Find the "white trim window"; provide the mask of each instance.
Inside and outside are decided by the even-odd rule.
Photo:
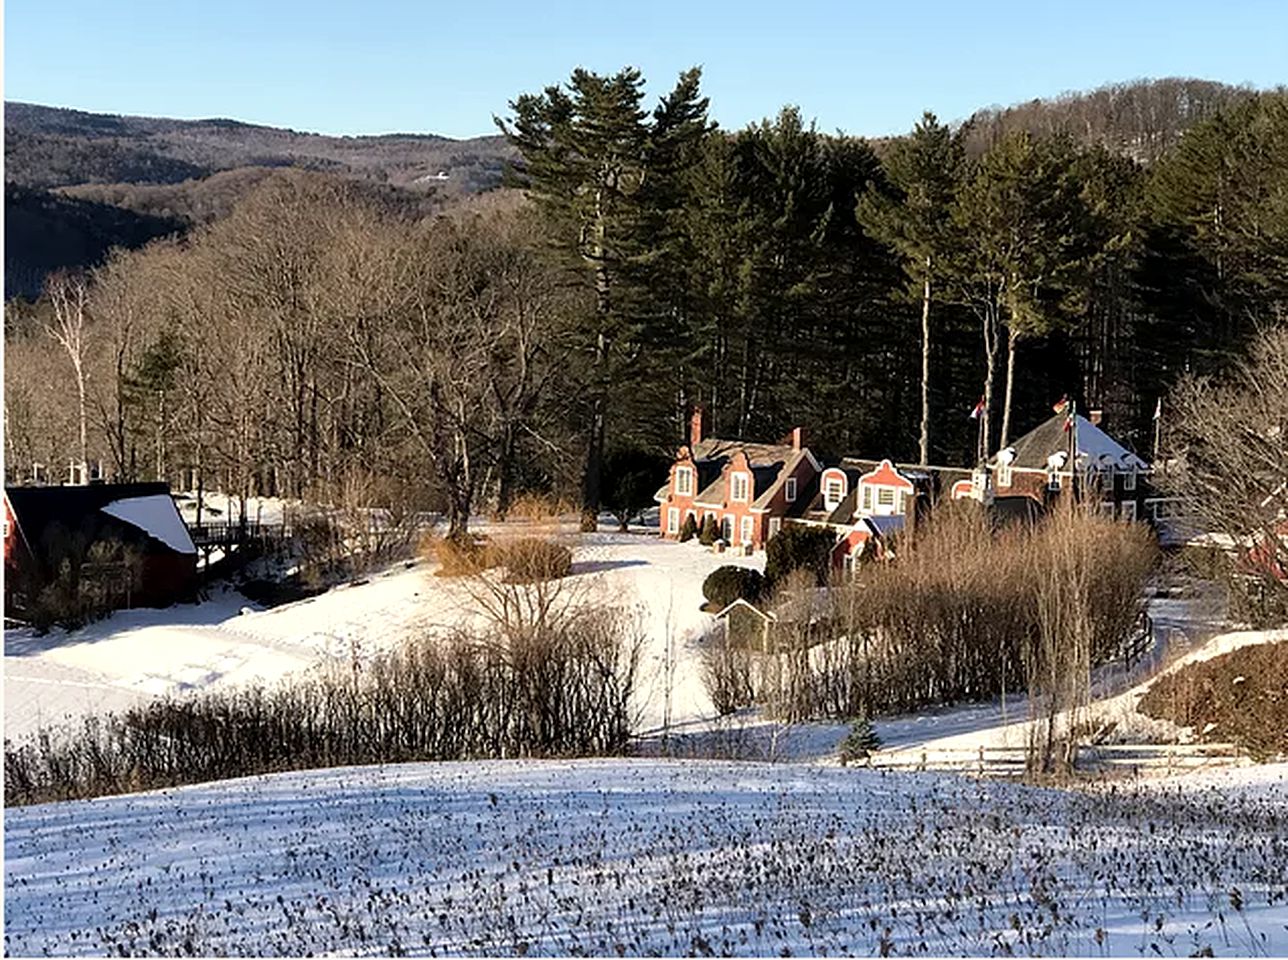
[[[745,502],[749,499],[749,474],[738,472],[731,474],[731,496],[732,501]]]
[[[744,545],[749,545],[753,542],[754,518],[750,516],[741,517],[740,543]]]
[[[883,510],[894,510],[896,503],[896,492],[893,487],[885,486],[877,487],[877,506]]]
[[[1134,467],[1123,472],[1123,492],[1134,492],[1137,488],[1137,473]]]
[[[999,487],[1005,487],[1009,488],[1012,484],[1012,468],[1009,463],[1003,463],[998,466],[996,473],[996,485]]]
[[[1099,511],[1101,515],[1113,519],[1115,512],[1115,506],[1114,502],[1110,500],[1100,502]]]
[[[680,513],[678,508],[670,507],[667,513],[667,534],[678,534],[680,527]]]
[[[843,477],[829,476],[824,480],[823,489],[825,507],[829,510],[835,509],[845,497],[845,481]]]
[[[785,498],[787,502],[795,502],[797,495],[797,481],[795,477],[788,477],[785,482]]]
[[[873,489],[871,485],[867,484],[862,484],[862,512],[870,514],[873,508]]]
[[[777,517],[771,517],[768,522],[768,537],[771,539],[781,531],[781,518]]]
[[[1125,522],[1134,522],[1137,518],[1137,504],[1135,500],[1123,500],[1119,506],[1119,518]]]
[[[683,466],[676,469],[675,480],[675,491],[677,495],[684,496],[693,496],[693,470],[691,467]]]

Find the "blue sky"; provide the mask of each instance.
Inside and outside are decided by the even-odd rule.
[[[640,67],[649,81],[650,103],[690,64],[702,64],[713,115],[724,127],[739,127],[794,102],[823,129],[871,136],[905,131],[926,108],[951,121],[979,108],[1144,76],[1186,75],[1266,87],[1288,82],[1288,0],[1137,0],[906,2],[718,2],[658,0],[538,0],[519,4],[457,0],[449,4],[395,0],[344,3],[226,0],[9,0],[4,6],[5,98],[98,111],[192,118],[218,116],[329,133],[432,132],[461,137],[492,132],[491,120],[515,95],[565,78],[575,65],[608,72],[628,63]]]

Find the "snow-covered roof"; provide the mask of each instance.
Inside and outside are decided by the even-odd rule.
[[[180,516],[172,498],[168,495],[157,494],[115,500],[100,508],[103,513],[136,527],[178,553],[196,554],[196,549],[187,529]]]
[[[1070,441],[1065,427],[1067,418],[1062,412],[1057,414],[1017,440],[1006,451],[1013,451],[1009,461],[1010,466],[1017,468],[1046,470],[1052,467],[1052,457],[1063,453],[1063,459],[1056,469],[1064,469]],[[1077,467],[1103,468],[1111,466],[1119,470],[1148,470],[1149,466],[1144,460],[1124,447],[1085,417],[1076,416],[1077,451]],[[993,457],[994,465],[1008,462],[1001,453]]]

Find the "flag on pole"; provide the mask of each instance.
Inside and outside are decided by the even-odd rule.
[[[985,408],[985,401],[983,395],[981,397],[969,415],[971,419],[979,419],[982,415]]]
[[[1074,425],[1074,420],[1075,414],[1074,409],[1074,405],[1065,399],[1057,409],[1065,412],[1066,416],[1063,426],[1063,432],[1070,432]]]
[[[1153,414],[1153,420],[1157,421],[1161,419],[1161,395],[1157,401],[1155,410]]]

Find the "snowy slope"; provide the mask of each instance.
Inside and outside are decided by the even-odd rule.
[[[360,585],[340,587],[316,597],[264,611],[254,610],[238,593],[225,591],[204,604],[122,612],[70,634],[58,629],[41,638],[26,630],[5,631],[5,737],[22,738],[44,723],[132,705],[142,697],[258,681],[266,682],[340,658],[365,657],[411,636],[445,632],[474,618],[477,604],[461,582],[434,577],[423,563],[406,570],[401,565]],[[599,533],[577,538],[569,588],[587,601],[612,603],[634,609],[639,629],[647,639],[637,706],[644,730],[660,725],[668,712],[675,721],[695,720],[712,712],[701,679],[697,640],[713,619],[700,610],[702,581],[721,564],[763,565],[763,558],[716,555],[694,543],[677,544],[646,534]]]
[[[1061,792],[940,775],[888,774],[812,766],[648,761],[510,762],[394,766],[286,774],[156,793],[8,810],[5,828],[5,932],[7,954],[191,953],[206,954],[628,954],[956,954],[1187,955],[1208,947],[1219,955],[1288,954],[1286,767],[1265,768],[1239,791],[1220,784]]]

